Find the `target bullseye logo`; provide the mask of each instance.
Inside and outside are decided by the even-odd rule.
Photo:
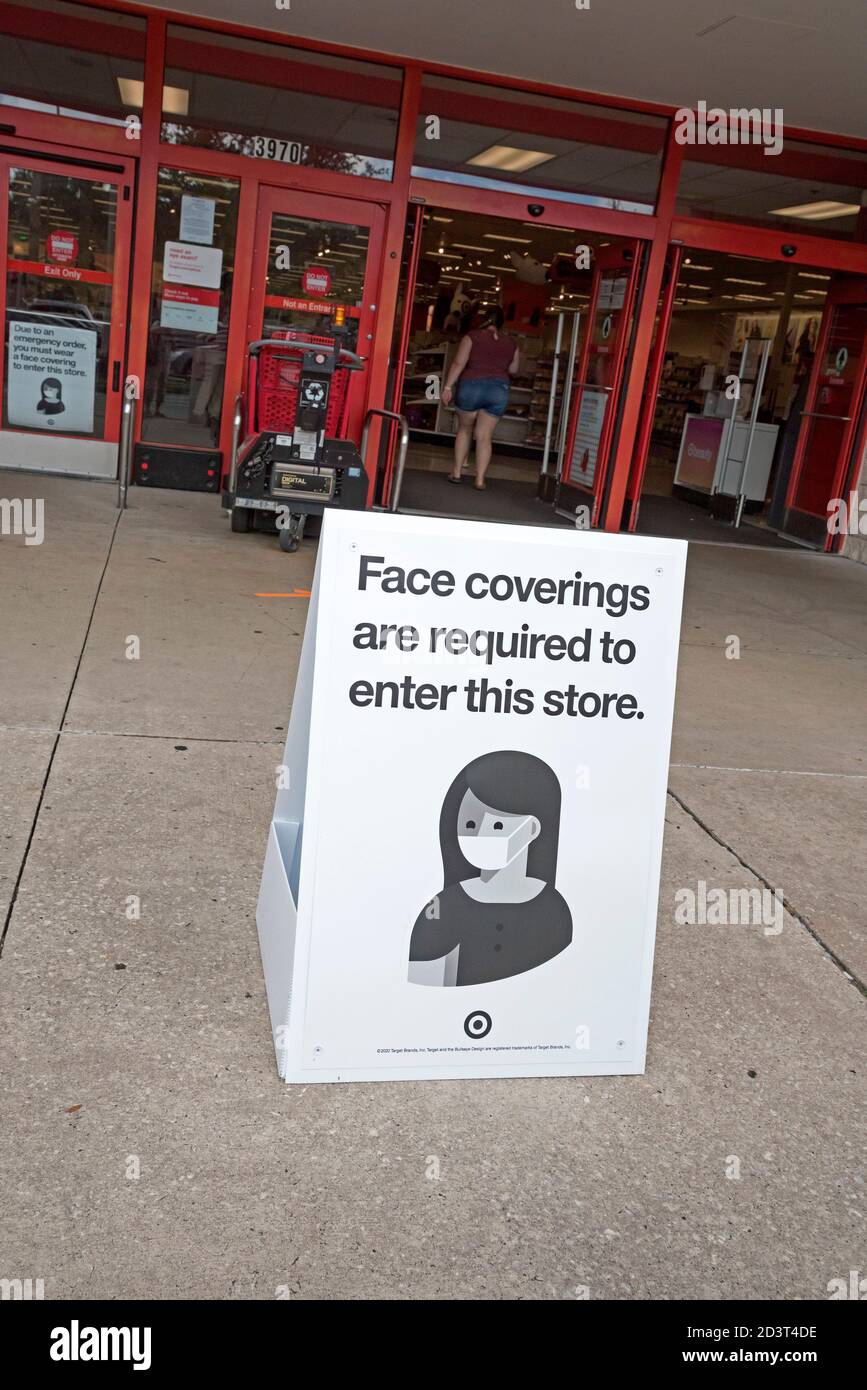
[[[472,1039],[480,1039],[485,1037],[490,1033],[492,1026],[492,1020],[489,1014],[483,1011],[474,1011],[468,1015],[464,1022],[464,1032]]]

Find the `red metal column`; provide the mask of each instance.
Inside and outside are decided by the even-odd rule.
[[[227,475],[231,464],[231,449],[235,398],[243,390],[248,330],[248,306],[250,302],[259,192],[259,183],[256,173],[252,172],[241,179],[232,278],[232,292],[227,343],[220,439],[223,478]]]
[[[408,351],[411,332],[412,311],[416,280],[421,247],[422,209],[421,205],[413,204],[414,217],[412,240],[407,269],[407,279],[397,359],[392,394],[392,410],[397,410],[402,396],[405,374],[406,355]]]
[[[658,394],[672,314],[682,253],[680,245],[671,248],[669,260],[669,279],[659,313],[659,320],[645,387],[641,418],[636,442],[633,467],[630,474],[627,497],[631,504],[627,522],[628,530],[632,531],[636,529],[641,492],[646,468]]]
[[[388,408],[386,397],[388,369],[398,299],[402,252],[408,206],[410,180],[421,87],[421,68],[411,65],[405,72],[402,93],[392,183],[392,199],[388,209],[382,269],[377,300],[376,324],[370,349],[370,372],[367,397],[367,407]],[[370,458],[377,458],[380,441],[380,431],[372,429],[370,439]],[[368,506],[372,502],[376,470],[371,468]]]
[[[619,531],[621,522],[639,421],[654,325],[661,288],[684,148],[675,142],[673,125],[669,132],[658,198],[656,222],[642,299],[638,315],[633,354],[616,451],[611,466],[610,490],[601,526],[607,531]]]
[[[166,20],[162,15],[148,16],[140,156],[135,213],[133,273],[130,306],[130,326],[127,373],[138,377],[141,384],[141,398],[135,408],[134,439],[140,439],[150,313],[151,279],[159,158],[159,148],[166,31]]]

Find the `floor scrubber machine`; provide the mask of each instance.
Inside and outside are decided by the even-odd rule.
[[[364,509],[367,500],[368,478],[357,446],[345,437],[350,373],[364,368],[363,360],[340,344],[338,328],[334,337],[319,336],[297,330],[286,330],[249,345],[245,413],[236,462],[221,504],[231,513],[231,529],[236,532],[258,529],[277,530],[281,550],[297,550],[309,517],[318,525],[325,508]]]

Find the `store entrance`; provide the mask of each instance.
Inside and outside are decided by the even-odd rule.
[[[409,423],[411,440],[401,499],[401,510],[534,524],[574,525],[579,512],[586,525],[597,524],[616,422],[616,410],[632,324],[641,258],[641,242],[529,221],[514,221],[480,212],[427,206],[413,209],[407,231],[402,306],[393,356],[392,398]],[[503,317],[501,332],[517,354],[517,366],[508,380],[508,402],[496,421],[484,491],[476,490],[476,458],[473,446],[458,486],[448,483],[456,468],[456,438],[462,419],[461,398],[443,400],[443,388],[451,383],[461,344],[499,310]]]
[[[247,336],[249,342],[294,329],[325,338],[337,337],[344,346],[368,361],[377,309],[376,287],[381,265],[384,212],[378,205],[336,197],[308,194],[289,189],[267,187],[260,190]],[[368,371],[353,373],[350,391],[347,435],[355,439],[360,438],[368,383]]]
[[[0,243],[5,249],[5,270],[0,279],[0,312],[4,326],[4,350],[0,367],[2,402],[2,447],[0,463],[4,467],[107,478],[116,477],[124,365],[131,227],[133,171],[130,160],[94,167],[44,159],[23,148],[0,150]]]
[[[837,276],[830,288],[820,332],[814,368],[805,396],[798,438],[788,478],[780,479],[777,502],[785,532],[818,548],[832,549],[840,538],[829,525],[829,499],[847,499],[860,460],[853,457],[865,400],[865,351],[867,347],[867,277]]]
[[[826,538],[826,501],[838,493],[852,430],[867,327],[867,291],[864,279],[817,267],[673,245],[666,267],[634,466],[628,487],[625,526],[643,533],[729,543],[787,547],[800,542],[822,547]]]

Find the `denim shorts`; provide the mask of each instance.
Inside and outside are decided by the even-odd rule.
[[[456,386],[455,401],[458,409],[467,412],[474,412],[481,410],[495,417],[501,417],[507,408],[509,392],[509,382],[500,378],[478,378],[467,380],[460,380]]]

